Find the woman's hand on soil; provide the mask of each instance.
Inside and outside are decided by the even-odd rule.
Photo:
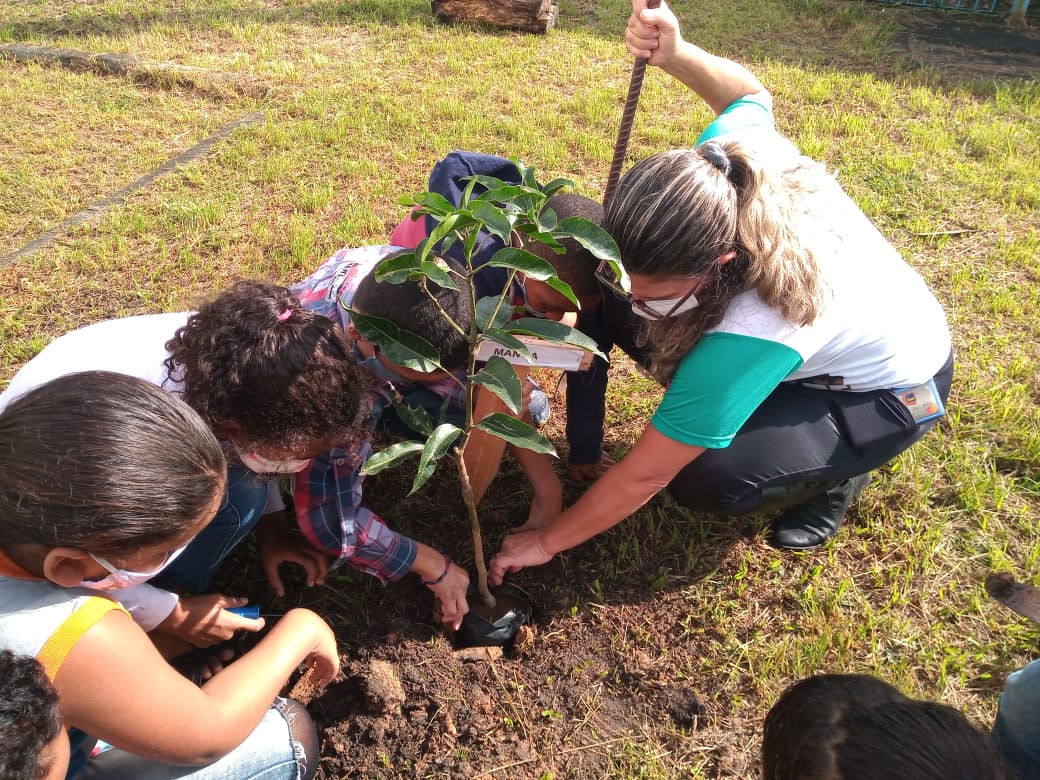
[[[301,533],[290,527],[283,513],[262,520],[257,529],[257,539],[262,565],[270,587],[280,597],[285,595],[284,585],[280,577],[279,568],[282,563],[296,563],[304,569],[308,586],[324,585],[329,569],[329,556],[309,543]]]
[[[469,610],[466,594],[470,580],[468,572],[461,567],[451,564],[445,577],[437,584],[428,586],[436,597],[437,603],[435,612],[443,623],[450,625],[453,630],[457,630],[461,624],[463,617]]]
[[[515,573],[526,567],[544,564],[553,557],[545,551],[540,540],[540,530],[535,530],[510,534],[506,537],[498,554],[491,560],[489,570],[489,581],[496,586],[501,584],[506,573]]]
[[[262,619],[251,619],[226,611],[230,608],[243,606],[248,603],[248,599],[217,594],[206,595],[180,599],[172,612],[157,628],[180,638],[197,647],[207,647],[230,639],[236,631],[243,630],[255,632],[261,630],[266,622]]]

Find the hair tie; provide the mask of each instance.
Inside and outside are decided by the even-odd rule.
[[[287,306],[277,317],[279,322],[285,322],[290,318],[292,314],[292,310]]]
[[[699,147],[700,155],[722,174],[728,181],[732,168],[727,153],[719,143],[710,140]]]

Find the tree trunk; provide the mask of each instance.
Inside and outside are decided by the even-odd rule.
[[[558,6],[556,0],[431,0],[434,18],[442,22],[470,21],[508,29],[514,29],[528,32],[545,33],[554,26],[558,13]]]

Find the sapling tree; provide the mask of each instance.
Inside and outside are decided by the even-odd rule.
[[[536,241],[559,253],[565,252],[561,239],[572,239],[611,267],[617,278],[627,283],[615,241],[599,226],[578,216],[560,220],[546,202],[555,193],[573,182],[558,178],[543,187],[536,182],[533,169],[520,165],[521,184],[510,184],[489,176],[470,177],[457,206],[433,191],[399,201],[415,208],[415,214],[432,217],[436,227],[414,250],[385,260],[373,270],[377,281],[394,284],[412,281],[428,292],[431,284],[469,295],[474,316],[467,330],[440,308],[442,314],[469,344],[465,374],[454,374],[462,389],[464,418],[462,427],[432,417],[426,410],[398,404],[397,413],[406,424],[426,439],[398,442],[372,455],[363,466],[362,474],[374,474],[417,455],[418,467],[410,493],[420,489],[447,455],[455,462],[471,528],[480,595],[489,608],[496,604],[488,586],[477,503],[464,455],[476,438],[488,435],[536,452],[555,455],[554,445],[522,419],[522,382],[511,362],[494,354],[482,366],[477,354],[484,342],[490,342],[533,363],[533,357],[524,337],[533,337],[554,345],[567,345],[600,354],[594,341],[579,331],[559,322],[524,315],[525,309],[511,305],[511,295],[516,274],[545,283],[578,306],[574,292],[549,262],[523,248]],[[391,362],[422,372],[443,370],[435,346],[387,320],[351,311],[352,322],[363,336],[377,344]],[[491,267],[507,270],[507,282],[499,295],[479,298],[474,279]],[[477,390],[493,393],[510,413],[496,412],[475,419]],[[453,247],[460,247],[464,263],[461,270],[447,266],[437,258]],[[474,266],[474,259],[494,238],[505,244],[484,263]]]

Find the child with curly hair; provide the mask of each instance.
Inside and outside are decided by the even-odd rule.
[[[473,319],[472,304],[466,292],[408,281],[398,284],[378,282],[373,271],[382,262],[408,250],[380,245],[340,249],[307,278],[291,286],[303,305],[337,322],[348,336],[358,362],[382,382],[372,399],[377,428],[394,435],[416,435],[397,414],[393,399],[409,407],[425,409],[433,420],[443,420],[460,426],[464,423],[463,404],[469,344],[466,337]],[[359,333],[352,319],[352,313],[386,319],[404,331],[417,335],[436,347],[443,370],[425,373],[390,362],[376,344]],[[528,526],[541,525],[562,510],[562,487],[547,455],[511,445],[509,449],[531,483],[534,493],[528,517]],[[527,383],[527,414],[531,423],[541,424],[548,415],[548,400],[533,381]],[[300,523],[314,544],[328,550],[337,543],[338,530],[323,529],[320,523]],[[437,259],[450,272],[461,276],[463,269],[455,260]],[[446,558],[445,571],[453,568]]]
[[[33,656],[17,654],[5,649],[0,651],[0,777],[33,780],[60,780],[66,776],[69,760],[69,744],[59,709],[57,692],[47,677],[42,665]]]
[[[287,476],[292,482],[297,516],[307,517],[313,512],[332,513],[342,534],[336,560],[388,581],[414,571],[431,586],[447,621],[458,622],[466,610],[465,593],[469,578],[459,570],[439,580],[444,561],[438,552],[395,533],[361,505],[359,469],[368,453],[367,395],[372,379],[355,363],[351,348],[340,328],[328,318],[307,310],[284,286],[242,280],[193,312],[146,315],[99,322],[58,337],[19,371],[0,398],[0,410],[27,391],[55,377],[81,370],[108,370],[144,379],[182,398],[204,418],[224,447],[228,460],[226,494],[217,515],[180,556],[151,583],[119,595],[145,630],[157,628],[202,648],[228,639],[238,630],[258,630],[261,623],[229,612],[226,607],[242,606],[246,600],[215,594],[182,599],[152,586],[196,593],[207,591],[223,559],[255,526],[263,569],[276,594],[285,594],[279,564],[290,561],[303,567],[308,585],[324,584],[329,568],[329,557],[294,530],[283,508],[277,482]],[[336,475],[320,494],[294,476],[317,458],[333,464]]]

